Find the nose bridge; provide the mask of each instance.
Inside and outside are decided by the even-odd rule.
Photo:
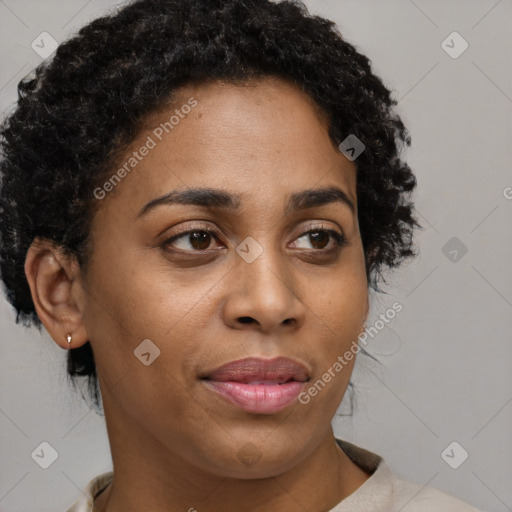
[[[250,239],[243,243],[237,248],[237,252],[242,260],[238,264],[240,268],[239,278],[244,280],[244,291],[259,295],[258,300],[266,299],[269,301],[280,301],[288,298],[293,291],[293,283],[290,282],[290,272],[287,272],[283,256],[280,252],[279,248],[273,247],[272,235],[268,233],[265,237],[259,237],[261,244],[254,239]],[[243,257],[252,253],[253,259]],[[248,249],[247,253],[243,252]]]
[[[237,257],[241,259],[236,263],[234,285],[228,299],[227,311],[229,323],[239,325],[247,322],[249,317],[263,329],[270,330],[282,324],[296,323],[303,320],[303,307],[299,299],[296,295],[296,285],[293,281],[293,275],[284,256],[278,248],[274,248],[271,243],[272,235],[266,234],[265,241],[260,243],[253,239],[242,242],[237,249]],[[255,258],[251,261],[251,253]]]

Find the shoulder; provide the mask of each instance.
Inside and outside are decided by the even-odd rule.
[[[354,512],[362,510],[368,512],[481,512],[463,501],[433,487],[421,485],[400,479],[381,456],[344,440],[336,438],[337,442],[350,459],[369,474],[371,475],[363,485],[329,512]]]
[[[433,487],[420,485],[405,481],[393,476],[393,507],[390,512],[404,509],[403,512],[431,512],[434,510],[437,512],[480,512],[480,511],[459,499],[448,494]]]
[[[89,481],[78,500],[66,512],[92,512],[93,508],[94,500],[99,493],[109,485],[113,478],[113,471],[109,471],[97,476]]]

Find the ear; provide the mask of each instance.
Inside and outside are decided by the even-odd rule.
[[[26,257],[24,269],[30,288],[33,302],[38,316],[45,328],[57,344],[63,348],[68,349],[67,334],[73,337],[69,348],[76,348],[88,342],[88,336],[83,321],[83,316],[85,305],[85,292],[82,286],[80,268],[78,262],[65,254],[62,248],[50,241],[36,238],[29,248]]]

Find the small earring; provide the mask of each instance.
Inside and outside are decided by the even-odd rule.
[[[68,349],[70,348],[70,344],[71,342],[72,336],[68,334],[67,336],[68,348]]]
[[[365,321],[363,324],[363,330],[366,331],[367,325],[367,324]]]

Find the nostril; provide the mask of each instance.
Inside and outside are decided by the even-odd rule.
[[[240,317],[239,320],[240,322],[245,324],[253,322],[253,319],[251,317],[247,317],[247,316],[245,317]]]

